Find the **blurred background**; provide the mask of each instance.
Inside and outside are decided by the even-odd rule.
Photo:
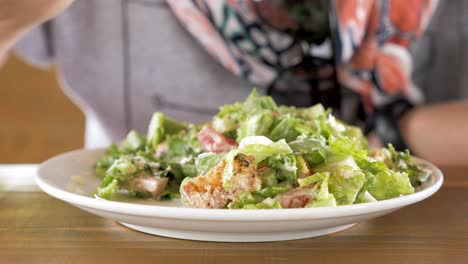
[[[80,110],[65,96],[57,82],[55,69],[46,70],[34,68],[26,64],[14,55],[8,58],[0,71],[0,136],[3,140],[0,149],[0,163],[38,163],[49,157],[65,151],[83,147],[84,117]]]
[[[10,55],[0,68],[0,136],[3,140],[0,149],[0,163],[35,163],[62,152],[83,147],[84,117],[80,110],[64,94],[56,81],[56,73],[54,69],[38,69],[26,64],[14,55]],[[468,37],[468,1],[460,0],[453,1],[440,1],[439,8],[426,35],[411,49],[415,58],[414,78],[416,82],[425,93],[428,102],[444,101],[468,97],[468,52],[466,48]]]

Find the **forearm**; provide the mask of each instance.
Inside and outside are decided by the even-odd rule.
[[[402,135],[408,146],[413,150],[415,154],[439,165],[468,165],[468,101],[461,101],[459,102],[437,104],[419,107],[405,114],[400,121],[400,127]]]
[[[2,57],[15,42],[25,33],[33,27],[55,16],[69,5],[73,0],[0,0],[0,57]]]

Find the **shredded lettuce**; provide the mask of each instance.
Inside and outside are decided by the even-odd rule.
[[[415,188],[428,180],[431,172],[416,164],[408,151],[396,151],[392,145],[378,150],[369,150],[367,140],[360,128],[346,124],[334,117],[331,109],[326,109],[320,104],[305,108],[290,106],[278,106],[271,97],[261,95],[254,89],[245,101],[221,106],[219,111],[209,123],[193,124],[176,121],[158,112],[153,114],[146,136],[133,130],[118,144],[111,144],[94,165],[95,174],[103,180],[95,194],[110,200],[119,189],[139,198],[164,199],[177,199],[186,179],[206,175],[210,169],[223,162],[225,165],[223,171],[217,171],[210,176],[220,179],[223,189],[218,191],[229,196],[228,208],[237,209],[259,209],[282,208],[278,199],[288,199],[290,193],[294,196],[296,191],[306,191],[312,197],[306,207],[336,206],[376,201],[413,193]],[[246,162],[245,155],[251,155],[255,158],[256,170],[251,176],[261,178],[261,189],[254,192],[245,192],[244,186],[237,186],[237,181],[232,181],[238,172],[234,165],[238,161]],[[131,190],[137,177],[166,177],[164,192],[152,193],[153,197],[143,196]],[[204,137],[198,133],[205,126],[213,127],[215,138]],[[223,153],[203,153],[210,144],[221,146],[215,150]],[[231,138],[227,144],[222,139]],[[184,193],[185,198],[191,193]]]

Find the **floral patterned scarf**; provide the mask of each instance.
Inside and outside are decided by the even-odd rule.
[[[413,103],[421,102],[422,97],[410,79],[412,62],[408,49],[411,43],[422,35],[437,5],[438,0],[332,0],[336,15],[337,25],[333,32],[335,36],[333,54],[336,65],[335,69],[324,68],[313,73],[319,76],[325,77],[336,71],[337,79],[341,86],[345,87],[358,94],[366,112],[370,113],[376,108],[384,106],[396,98],[404,98]],[[302,43],[293,39],[290,35],[276,30],[262,21],[252,7],[252,0],[185,0],[171,1],[166,1],[178,18],[187,29],[215,59],[231,72],[248,80],[259,87],[268,87],[275,83],[285,70],[297,64],[303,53]],[[301,83],[299,78],[293,74],[284,78],[283,85],[288,89],[299,89],[310,84]],[[317,56],[330,56],[330,45],[320,45],[310,48],[315,50]]]

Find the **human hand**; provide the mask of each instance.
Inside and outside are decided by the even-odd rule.
[[[33,27],[55,16],[69,6],[72,0],[0,0],[0,56],[6,52],[14,43],[19,38],[25,33]]]
[[[400,120],[399,124],[402,136],[409,147],[414,151],[416,155],[428,160],[438,165],[451,166],[468,166],[468,141],[467,137],[468,133],[468,101],[459,101],[457,102],[449,102],[429,105],[417,107],[405,114]]]

